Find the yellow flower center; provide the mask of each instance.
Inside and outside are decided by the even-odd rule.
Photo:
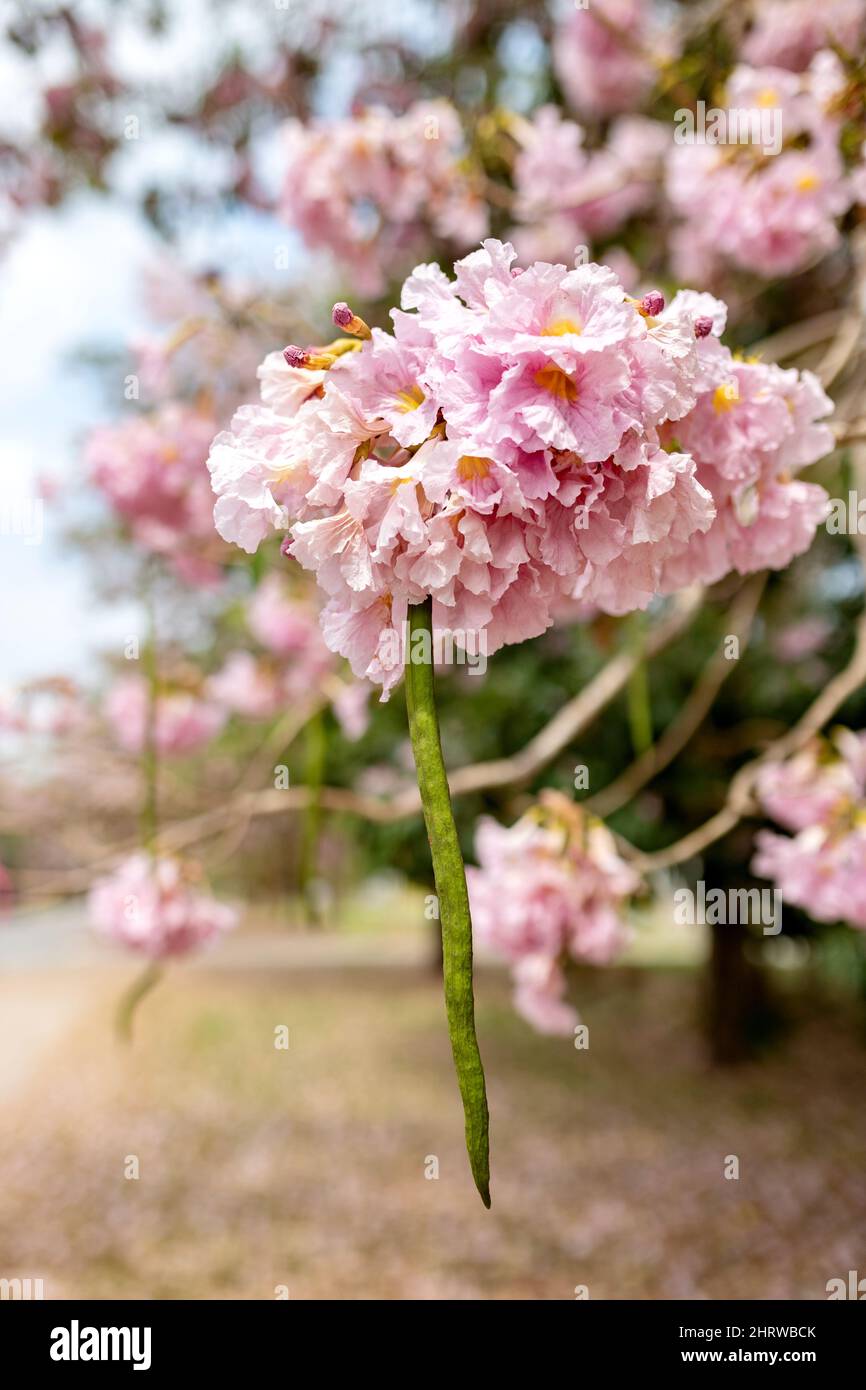
[[[536,372],[533,378],[536,384],[549,392],[556,398],[571,404],[575,403],[579,395],[577,383],[560,368],[552,364],[548,364]]]
[[[730,410],[740,399],[738,384],[734,380],[720,384],[716,389],[713,398],[713,405],[716,412],[721,414]]]
[[[541,336],[562,336],[566,334],[575,334],[580,335],[582,332],[582,325],[573,319],[566,318],[562,318],[553,321],[545,328],[542,331]]]
[[[758,107],[767,108],[772,107],[778,104],[778,93],[775,88],[769,87],[759,91],[756,98]]]
[[[457,475],[461,482],[469,482],[486,479],[490,473],[493,461],[488,458],[479,456],[461,456],[457,464]]]
[[[397,392],[396,396],[397,408],[403,413],[408,413],[419,408],[425,400],[425,394],[418,384],[415,383],[405,389]]]
[[[801,175],[796,181],[795,186],[797,191],[802,192],[810,192],[819,186],[820,182],[819,176],[813,171],[811,171]]]

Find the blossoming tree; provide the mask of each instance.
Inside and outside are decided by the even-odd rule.
[[[473,936],[507,960],[517,1008],[542,1033],[571,1034],[577,1020],[568,985],[573,962],[603,963],[617,956],[628,937],[627,907],[656,874],[726,849],[816,922],[864,926],[859,899],[864,780],[859,692],[866,678],[859,492],[865,486],[862,374],[866,363],[864,0],[761,0],[750,7],[597,0],[560,11],[537,0],[436,6],[436,38],[387,32],[316,3],[290,17],[236,0],[241,38],[209,71],[156,82],[130,69],[110,16],[84,23],[58,4],[9,23],[8,42],[39,73],[36,138],[3,141],[0,235],[10,249],[32,210],[57,206],[72,193],[125,196],[140,187],[141,212],[168,239],[182,240],[203,209],[232,209],[274,241],[273,267],[246,283],[227,264],[192,273],[167,256],[150,270],[150,316],[161,326],[129,344],[135,390],[123,418],[93,427],[84,445],[84,472],[110,513],[110,543],[133,562],[132,589],[171,588],[133,673],[113,662],[109,686],[87,698],[61,676],[0,698],[0,728],[70,746],[108,733],[140,783],[121,802],[139,799],[137,835],[108,841],[72,881],[90,888],[93,924],[148,961],[123,1009],[125,1027],[161,962],[212,941],[236,921],[183,851],[207,836],[241,835],[255,819],[304,811],[308,878],[321,813],[352,811],[374,825],[401,826],[406,864],[420,873],[416,819],[424,814],[442,934],[447,1015],[475,1184],[489,1205],[488,1117],[484,1073],[474,1027]],[[146,109],[162,133],[179,130],[214,161],[188,161],[189,174],[166,183],[130,179],[138,134],[128,108]],[[403,684],[418,787],[385,768],[384,792],[369,781],[365,730],[396,742],[399,716],[383,707]],[[308,743],[303,781],[280,797],[261,787],[260,770],[302,736]],[[472,718],[464,686],[434,677],[435,659],[491,664]],[[208,753],[247,731],[233,783],[209,781]],[[570,779],[573,746],[591,727],[602,787]],[[195,782],[203,805],[165,796],[166,770],[197,756]],[[193,610],[212,636],[191,654],[170,627],[179,602]],[[446,768],[440,739],[440,712],[461,716],[461,765]],[[760,653],[756,694],[729,677],[750,637]],[[329,766],[323,720],[342,741],[344,767]],[[558,666],[563,651],[587,635],[592,658]],[[732,716],[712,745],[712,710],[727,698]],[[524,683],[499,679],[520,646]],[[765,816],[789,834],[762,829],[753,842],[745,823]],[[649,663],[682,643],[650,689]],[[273,281],[295,258],[301,269],[287,288]],[[463,860],[476,814],[475,859],[467,874]],[[217,170],[203,188],[194,177],[200,163]]]

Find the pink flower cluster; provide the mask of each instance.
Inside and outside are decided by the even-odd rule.
[[[225,721],[225,711],[216,703],[189,689],[159,689],[156,702],[155,723],[155,744],[157,752],[164,756],[182,756],[192,752],[207,743],[219,733]],[[149,687],[144,676],[132,673],[119,678],[110,689],[105,699],[104,712],[120,746],[132,753],[141,753],[146,744],[149,713]]]
[[[370,685],[352,679],[345,681],[336,674],[336,659],[325,645],[316,608],[311,603],[292,594],[280,575],[270,574],[260,583],[246,609],[249,630],[265,650],[264,655],[241,649],[230,653],[220,671],[207,680],[208,695],[226,710],[250,720],[268,719],[291,708],[317,692],[328,698],[345,736],[353,740],[363,735],[367,724],[367,705]]]
[[[542,1033],[564,1034],[571,1033],[579,1016],[566,999],[565,965],[569,960],[599,965],[609,962],[626,942],[623,907],[640,886],[639,879],[618,853],[613,838],[604,825],[558,794],[546,793],[540,804],[508,829],[487,818],[480,820],[476,835],[476,852],[480,866],[466,869],[476,941],[491,947],[511,963],[515,984],[515,1004],[518,1012]]]
[[[136,415],[116,425],[99,427],[90,434],[85,447],[85,463],[92,481],[102,490],[119,516],[130,526],[134,540],[146,550],[167,558],[180,578],[193,584],[210,584],[220,575],[217,567],[204,552],[213,546],[210,495],[203,463],[216,425],[213,417],[190,406],[171,402],[151,414]]]
[[[478,241],[487,231],[487,204],[464,166],[463,130],[455,109],[445,100],[418,102],[399,116],[383,108],[372,108],[350,118],[309,125],[290,121],[286,131],[287,163],[280,203],[281,216],[300,232],[309,248],[329,250],[350,273],[359,292],[371,296],[379,294],[393,275],[409,268],[432,235],[461,249]]]
[[[653,205],[671,141],[670,128],[641,116],[623,116],[612,123],[603,147],[589,152],[584,147],[584,131],[575,122],[562,118],[556,106],[544,106],[528,121],[515,119],[510,126],[520,148],[513,167],[516,215],[521,224],[513,229],[512,238],[522,261],[571,259],[578,244],[586,246],[614,234],[631,217]]]
[[[254,721],[270,719],[287,708],[288,693],[285,670],[266,658],[258,657],[249,651],[241,649],[229,654],[219,671],[208,679],[207,688],[210,698],[223,709],[244,719]]]
[[[785,899],[822,923],[843,921],[866,930],[866,734],[842,729],[835,732],[833,744],[819,739],[784,763],[768,765],[762,772],[756,789],[765,813],[793,834],[786,836],[763,830],[757,834],[753,872],[774,881]]]
[[[795,474],[833,450],[834,433],[822,419],[834,406],[813,374],[733,355],[718,339],[725,322],[725,307],[711,296],[687,294],[688,301],[705,322],[713,325],[699,346],[705,389],[694,408],[680,421],[662,426],[661,435],[667,446],[685,451],[695,462],[697,480],[714,497],[715,517],[711,527],[693,537],[686,552],[670,557],[663,569],[661,588],[668,593],[698,578],[711,584],[732,570],[744,574],[766,568],[780,569],[809,547],[817,527],[827,518],[828,496],[822,487],[800,480]]]
[[[314,682],[321,671],[333,665],[330,655],[322,642],[317,612],[312,604],[293,596],[279,575],[271,574],[262,580],[249,603],[247,613],[248,625],[253,636],[274,656],[298,662]]]
[[[818,6],[811,0],[760,0],[755,10],[753,22],[741,46],[740,55],[743,61],[758,66],[773,66],[799,72],[807,68],[814,55],[822,48],[838,47],[853,55],[861,50],[866,24],[866,0],[826,0]]]
[[[192,398],[202,392],[221,415],[230,412],[243,396],[261,358],[262,342],[250,319],[250,306],[256,303],[256,287],[242,279],[218,278],[212,273],[196,274],[167,254],[146,266],[143,277],[143,296],[145,312],[161,328],[136,336],[130,346],[143,397],[150,401],[165,401],[171,397]]]
[[[491,240],[456,265],[453,282],[435,265],[419,265],[403,286],[401,310],[392,310],[393,334],[368,329],[343,305],[334,314],[363,340],[339,339],[327,349],[271,354],[260,370],[264,405],[242,407],[209,456],[217,527],[224,538],[253,552],[271,528],[292,530],[283,547],[315,574],[328,599],[321,619],[327,644],[349,660],[355,673],[384,686],[383,699],[400,677],[404,652],[399,640],[408,606],[432,595],[436,629],[483,640],[487,654],[545,631],[564,598],[620,614],[645,606],[658,594],[726,572],[785,564],[808,545],[823,512],[824,492],[793,480],[792,472],[832,448],[830,431],[812,422],[831,407],[813,378],[735,359],[717,339],[724,325],[724,306],[707,296],[682,291],[667,308],[657,291],[631,301],[612,271],[598,265],[513,267],[514,248]]]
[[[0,689],[0,730],[37,737],[59,738],[82,733],[89,721],[89,711],[84,696],[75,683],[65,676],[39,678],[16,689]]]
[[[122,862],[115,871],[95,882],[89,896],[88,907],[91,924],[99,932],[152,960],[184,955],[210,942],[238,924],[236,911],[200,889],[196,869],[173,858],[152,856],[138,851]]]
[[[675,212],[683,221],[671,236],[675,272],[683,280],[698,278],[706,284],[726,262],[765,277],[796,274],[839,244],[838,221],[856,199],[858,187],[847,170],[840,149],[842,114],[835,108],[846,78],[834,54],[822,51],[802,76],[777,68],[736,67],[729,80],[723,122],[708,124],[708,134],[725,140],[675,144],[668,165],[667,194]],[[736,143],[743,127],[751,133]]]
[[[244,649],[231,653],[220,671],[209,679],[209,695],[228,710],[248,719],[267,719],[286,709],[294,702],[319,689],[334,669],[334,658],[324,644],[315,607],[291,596],[282,576],[273,574],[266,577],[257,588],[247,607],[247,622],[251,633],[265,649],[265,655],[256,655]]]
[[[656,12],[653,0],[592,0],[592,4],[578,7],[556,29],[553,45],[554,68],[568,100],[579,113],[598,118],[635,109],[651,91],[659,69],[675,55],[675,48],[671,41],[672,29]]]

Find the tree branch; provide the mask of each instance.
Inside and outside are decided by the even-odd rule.
[[[677,715],[653,746],[649,748],[618,777],[600,792],[582,803],[592,812],[602,818],[609,816],[632,799],[635,794],[671,762],[688,742],[706,717],[722,685],[737,663],[726,656],[721,644],[705,667]],[[736,636],[742,644],[747,644],[766,581],[766,574],[760,574],[741,587],[726,616],[725,636]]]

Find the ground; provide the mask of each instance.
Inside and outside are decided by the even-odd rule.
[[[46,1298],[274,1298],[281,1287],[293,1299],[573,1299],[579,1285],[593,1298],[824,1298],[828,1279],[866,1268],[866,1112],[861,1101],[865,1054],[854,1018],[814,1008],[767,1058],[740,1071],[710,1071],[698,1028],[700,977],[694,969],[635,969],[588,974],[579,986],[590,1048],[535,1036],[511,1011],[505,976],[485,966],[479,977],[479,1029],[488,1076],[492,1121],[493,1211],[485,1212],[469,1180],[439,987],[418,953],[395,957],[372,935],[362,951],[342,945],[332,964],[303,938],[250,951],[243,971],[219,964],[172,971],[141,1007],[131,1048],[120,1047],[112,1035],[112,1010],[131,969],[88,958],[36,970],[26,958],[0,983],[0,1276],[44,1278]],[[273,1046],[280,1025],[289,1029],[288,1050]]]

